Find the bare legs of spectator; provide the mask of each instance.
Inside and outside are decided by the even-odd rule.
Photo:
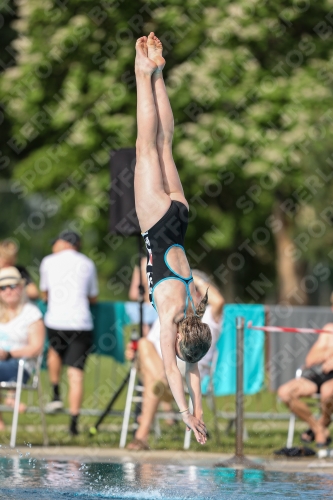
[[[81,406],[83,397],[83,384],[84,374],[83,370],[76,368],[72,367],[68,367],[68,371],[67,371],[69,383],[69,396],[68,394],[69,402],[69,408],[71,415],[78,415],[80,411]]]
[[[328,427],[331,421],[331,415],[333,411],[333,380],[331,380],[326,382],[322,385],[320,389],[321,403],[322,414],[319,420],[322,425],[326,428]]]
[[[55,385],[59,385],[61,373],[62,363],[61,357],[58,354],[54,349],[50,347],[48,351],[47,363],[50,381],[53,386]]]
[[[4,399],[4,405],[14,408],[15,400],[15,391],[6,391],[6,396]],[[5,424],[2,417],[2,415],[0,412],[0,432],[5,430]],[[22,413],[26,411],[26,404],[20,402],[19,408],[19,412]],[[0,391],[0,404],[2,403],[3,395]]]
[[[67,374],[68,375],[69,389],[68,397],[69,401],[69,408],[71,416],[70,430],[71,434],[75,435],[78,434],[77,427],[77,422],[83,398],[83,378],[84,374],[83,370],[73,367],[68,367]],[[50,404],[59,401],[59,387],[62,365],[62,359],[54,349],[50,348],[48,352],[48,368],[50,381],[53,387],[54,393],[54,401]],[[60,405],[57,409],[61,409]]]
[[[289,408],[292,412],[302,420],[308,423],[309,427],[313,430],[315,437],[315,441],[318,443],[326,443],[329,433],[327,426],[330,420],[330,416],[332,411],[332,407],[333,385],[332,381],[327,382],[321,386],[322,408],[322,414],[321,418],[317,420],[313,415],[307,404],[299,398],[306,397],[310,397],[317,392],[317,385],[308,379],[302,378],[292,380],[281,386],[278,390],[278,394],[280,398]],[[330,387],[325,388],[326,384],[330,384]]]
[[[152,343],[148,340],[144,338],[140,340],[138,348],[140,369],[140,373],[143,379],[144,387],[142,410],[139,422],[139,427],[135,434],[135,440],[128,445],[128,449],[139,449],[147,445],[148,438],[151,426],[160,401],[164,397],[163,388],[168,389],[168,385],[165,374],[163,362]],[[158,387],[159,392],[155,391]],[[158,386],[155,382],[159,382]]]

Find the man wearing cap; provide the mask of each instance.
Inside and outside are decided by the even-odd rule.
[[[78,251],[80,246],[80,236],[73,231],[64,231],[53,241],[52,248],[53,253],[42,260],[40,268],[40,287],[43,299],[48,302],[48,306],[45,319],[50,347],[48,353],[48,365],[50,380],[53,387],[53,399],[47,406],[47,411],[54,411],[63,409],[63,403],[60,397],[59,386],[62,364],[68,365],[69,397],[69,408],[71,416],[70,431],[72,435],[78,435],[77,422],[83,396],[83,372],[86,359],[92,349],[93,341],[92,333],[93,325],[89,304],[96,302],[98,293],[96,270],[93,261]]]

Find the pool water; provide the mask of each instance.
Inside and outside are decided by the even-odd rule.
[[[237,471],[230,469],[207,469],[194,466],[162,465],[147,463],[81,463],[74,461],[37,460],[21,454],[12,458],[0,457],[0,499],[13,500],[73,500],[111,499],[118,500],[179,500],[193,499],[197,500],[262,499],[331,499],[333,495],[333,475],[319,474],[268,472],[250,470],[244,471]]]

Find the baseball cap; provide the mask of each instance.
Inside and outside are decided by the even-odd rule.
[[[76,247],[79,246],[80,242],[81,242],[81,238],[78,234],[73,231],[70,231],[66,230],[59,233],[59,235],[51,241],[52,246],[57,240],[63,240],[70,243],[71,244]]]

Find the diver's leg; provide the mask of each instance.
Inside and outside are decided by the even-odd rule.
[[[157,128],[158,122],[155,103],[152,90],[151,75],[157,69],[156,64],[147,57],[146,50],[146,37],[141,37],[136,44],[136,49],[135,70],[137,86],[137,133],[135,179],[134,181],[136,209],[142,233],[146,231],[151,227],[163,216],[170,206],[170,197],[165,193],[163,179],[156,144]]]
[[[147,40],[148,50],[148,57],[157,63],[157,69],[152,76],[152,85],[158,120],[157,137],[156,142],[158,154],[162,172],[165,192],[174,200],[180,201],[188,206],[176,166],[173,158],[172,149],[172,144],[174,129],[174,121],[173,114],[169,99],[167,94],[162,72],[165,62],[162,56],[162,44],[158,38],[151,32]]]

